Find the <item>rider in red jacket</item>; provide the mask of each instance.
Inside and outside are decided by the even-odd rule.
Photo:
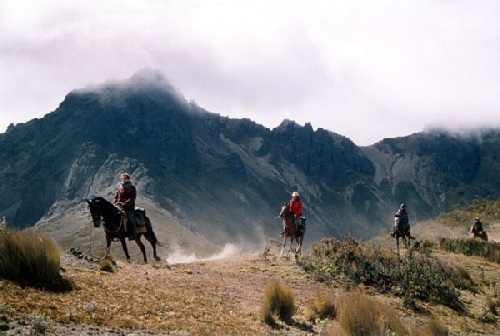
[[[299,236],[300,234],[301,219],[302,213],[302,203],[300,199],[299,194],[296,190],[292,194],[292,198],[289,202],[290,208],[290,210],[293,215],[294,220],[296,227],[296,235]]]
[[[302,214],[302,203],[299,197],[299,193],[295,191],[295,192],[292,193],[292,198],[289,202],[290,206],[290,211],[294,214],[296,221]]]

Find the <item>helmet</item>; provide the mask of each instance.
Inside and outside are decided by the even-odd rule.
[[[405,208],[405,204],[403,202],[400,206],[401,210],[403,208]]]
[[[478,217],[476,217],[475,220],[478,221],[481,219]]]
[[[299,197],[299,193],[296,191],[295,190],[292,194],[292,197]]]

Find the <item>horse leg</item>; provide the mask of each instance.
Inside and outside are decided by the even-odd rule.
[[[287,241],[288,237],[286,230],[286,228],[283,236],[283,238],[282,249],[280,255],[281,256],[283,256],[285,251]]]
[[[293,245],[295,237],[294,235],[290,235],[290,241],[289,248],[288,252],[293,252]]]
[[[146,234],[145,236],[146,240],[150,242],[151,245],[153,250],[153,254],[155,261],[161,261],[161,258],[157,255],[156,248],[156,244],[157,240],[155,236],[153,231],[151,231],[151,234]]]
[[[297,240],[298,246],[296,250],[296,254],[300,255],[301,253],[301,249],[303,240],[303,236],[299,236],[301,237],[297,237]]]
[[[125,237],[123,236],[121,236],[120,239],[121,244],[124,252],[125,253],[127,262],[130,262],[130,257],[127,246],[125,241]],[[111,240],[108,240],[107,244],[107,248],[109,249],[111,244]]]
[[[143,255],[144,263],[147,264],[147,258],[145,250],[145,246],[142,242],[141,239],[142,233],[138,233],[137,235],[136,233],[135,240],[136,244],[138,245]]]
[[[399,246],[399,239],[400,237],[397,233],[396,235],[396,244],[397,250],[398,260],[399,258],[400,253]]]

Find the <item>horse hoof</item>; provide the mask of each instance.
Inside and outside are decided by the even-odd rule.
[[[161,258],[157,256],[154,257],[155,261],[161,261]]]

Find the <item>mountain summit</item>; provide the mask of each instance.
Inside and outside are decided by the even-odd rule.
[[[84,211],[84,199],[96,195],[111,199],[121,172],[128,171],[139,191],[137,206],[147,208],[166,240],[178,239],[180,235],[196,237],[208,245],[219,246],[232,241],[260,242],[270,237],[279,237],[281,221],[277,216],[282,203],[289,200],[292,191],[300,191],[307,220],[306,243],[325,237],[350,233],[367,239],[384,228],[389,229],[394,212],[402,201],[407,204],[411,222],[427,218],[460,203],[467,203],[477,197],[498,197],[500,188],[498,157],[500,150],[500,133],[498,129],[483,131],[480,136],[459,137],[437,130],[394,139],[387,139],[368,147],[358,147],[351,140],[325,129],[314,130],[310,124],[302,126],[287,120],[271,130],[248,119],[230,119],[208,111],[185,100],[160,72],[143,69],[126,81],[111,82],[70,92],[56,110],[44,117],[11,127],[0,136],[0,217],[5,216],[9,224],[20,228],[57,222],[59,235],[75,234],[88,222],[88,218],[68,215],[77,209]]]

